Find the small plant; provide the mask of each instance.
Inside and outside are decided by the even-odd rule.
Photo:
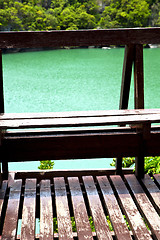
[[[145,157],[144,160],[145,161],[144,164],[144,169],[145,173],[150,174],[150,173],[155,174],[156,174],[160,173],[160,156],[156,156],[154,157]],[[129,157],[125,158],[122,158],[122,167],[125,168],[133,167],[135,163],[135,158],[133,157]],[[116,159],[113,159],[113,161],[110,165],[115,167],[116,163]]]
[[[37,168],[41,170],[48,169],[53,169],[54,163],[54,161],[48,160],[43,160],[45,161],[40,161],[40,166]]]

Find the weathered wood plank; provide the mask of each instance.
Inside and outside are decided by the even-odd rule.
[[[125,178],[127,181],[134,195],[144,216],[150,228],[153,235],[156,239],[160,239],[160,218],[158,214],[155,210],[145,193],[143,189],[138,181],[134,175],[133,174],[131,175],[125,176]]]
[[[56,205],[57,216],[58,228],[59,240],[73,240],[72,226],[71,223],[70,213],[68,205],[67,194],[64,179],[63,177],[59,178],[54,178],[55,195]]]
[[[95,228],[98,240],[111,240],[112,238],[111,232],[110,232],[108,224],[106,218],[97,190],[93,180],[93,177],[89,176],[84,176],[83,179],[84,185],[87,193],[87,197],[89,202],[90,210],[92,215]]]
[[[152,238],[149,233],[141,216],[128,190],[125,185],[120,176],[112,176],[110,177],[118,194],[118,198],[122,209],[123,209],[123,211],[126,216],[127,221],[128,221],[134,236],[137,240],[151,240]]]
[[[3,181],[2,184],[1,188],[0,189],[0,221],[1,221],[2,207],[3,209],[4,198],[6,193],[7,187],[7,181]]]
[[[84,201],[83,197],[82,192],[78,178],[79,177],[75,177],[73,178],[69,177],[68,179],[71,195],[73,208],[76,225],[77,232],[78,236],[78,239],[81,240],[91,239],[93,240],[92,233],[91,229],[87,212]]]
[[[160,174],[155,174],[154,177],[159,185],[160,188]]]
[[[142,181],[145,186],[147,191],[148,191],[156,206],[156,208],[160,215],[160,190],[155,183],[150,177],[150,176],[146,174],[144,179],[142,179]]]
[[[140,28],[138,29],[119,29],[97,30],[90,30],[68,31],[63,31],[29,32],[14,32],[0,32],[0,48],[29,48],[50,47],[73,46],[102,46],[110,44],[116,45],[138,44],[155,43],[155,44],[160,42],[160,28]]]
[[[50,180],[42,180],[40,184],[40,234],[39,239],[42,240],[53,240],[53,209],[52,204],[51,191]]]
[[[103,195],[105,204],[110,217],[111,222],[114,229],[115,235],[116,235],[116,239],[123,240],[130,240],[132,239],[123,216],[119,206],[116,198],[114,194],[110,184],[106,176],[98,176],[97,179],[101,190]]]
[[[89,126],[94,126],[113,125],[130,124],[151,123],[159,123],[160,121],[160,114],[148,114],[144,115],[134,115],[128,116],[130,115],[124,116],[126,115],[119,116],[115,116],[95,117],[83,117],[63,118],[54,118],[34,119],[21,119],[1,120],[0,123],[0,128],[4,129],[25,128],[34,128],[38,127],[39,128],[60,127],[68,127]]]
[[[156,114],[160,114],[160,109],[122,109],[118,110],[105,110],[87,111],[80,111],[62,112],[49,112],[31,113],[6,113],[0,114],[0,120],[23,119],[34,119],[57,118],[64,118],[83,117],[97,117],[114,116],[129,115],[129,116],[133,115],[137,115]]]
[[[21,235],[21,240],[29,240],[27,239],[34,240],[35,238],[35,224],[36,218],[35,214],[36,210],[36,179],[26,179],[25,188],[24,199],[22,216]]]
[[[13,184],[10,189],[9,199],[8,202],[5,218],[3,230],[2,235],[2,240],[6,240],[10,239],[11,240],[15,240],[16,238],[17,229],[18,221],[18,215],[20,199],[21,189],[22,184],[22,180],[15,180]]]

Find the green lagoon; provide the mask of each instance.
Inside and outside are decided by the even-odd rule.
[[[119,109],[119,103],[122,71],[124,52],[124,48],[104,49],[96,48],[90,49],[65,49],[45,51],[30,52],[3,54],[4,93],[5,103],[5,112],[54,112],[69,111],[104,110]],[[145,106],[145,108],[160,108],[159,98],[160,100],[160,48],[155,49],[144,49]],[[64,169],[103,168],[110,167],[111,159],[102,159],[88,160],[65,160],[55,161],[54,169]],[[23,163],[9,164],[10,170],[36,170],[40,162]],[[130,109],[134,108],[133,93],[133,79],[132,81],[129,106]]]

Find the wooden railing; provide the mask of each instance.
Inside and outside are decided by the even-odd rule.
[[[94,46],[117,45],[125,45],[125,49],[120,100],[120,110],[115,111],[85,112],[30,114],[4,114],[3,87],[2,60],[2,53],[0,57],[0,110],[1,114],[0,118],[1,138],[1,159],[3,167],[3,173],[7,178],[8,168],[8,162],[21,161],[26,161],[50,159],[55,159],[117,157],[117,173],[121,173],[122,163],[122,156],[136,156],[136,175],[143,178],[144,172],[144,156],[155,155],[160,155],[160,131],[159,127],[151,127],[151,123],[160,123],[160,110],[142,110],[144,107],[144,87],[143,64],[143,44],[155,44],[160,43],[160,28],[150,28],[148,29],[125,29],[103,30],[67,31],[31,32],[0,32],[0,49],[19,48],[37,48],[73,46]],[[140,110],[121,110],[128,108],[128,104],[130,88],[132,68],[134,65],[134,93],[135,109],[142,109]],[[106,128],[107,125],[117,125],[122,127]],[[8,131],[15,128],[14,132]],[[68,127],[74,127],[74,129],[68,129]],[[98,127],[103,125],[103,129]],[[30,128],[35,128],[35,130],[30,130]],[[21,131],[16,131],[16,129],[21,129]],[[84,126],[90,127],[84,129]],[[58,128],[53,130],[53,127]],[[91,128],[95,126],[98,128]]]

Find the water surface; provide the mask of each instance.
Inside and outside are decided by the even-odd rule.
[[[123,47],[109,50],[97,49],[73,49],[69,50],[65,49],[39,52],[32,52],[8,54],[3,54],[5,109],[6,112],[50,112],[73,111],[96,110],[110,110],[119,108],[120,90],[124,51]],[[144,65],[145,69],[144,73],[145,81],[145,108],[159,108],[160,70],[160,49],[144,49]],[[88,160],[77,161],[55,161],[55,169],[64,168],[74,169],[75,168],[101,168],[110,167],[110,160],[104,159],[100,159],[92,161]],[[40,162],[33,162],[28,164],[10,164],[10,169],[13,170],[18,167],[23,170],[36,169]],[[134,108],[133,93],[133,79],[132,84],[130,97],[129,108]]]

